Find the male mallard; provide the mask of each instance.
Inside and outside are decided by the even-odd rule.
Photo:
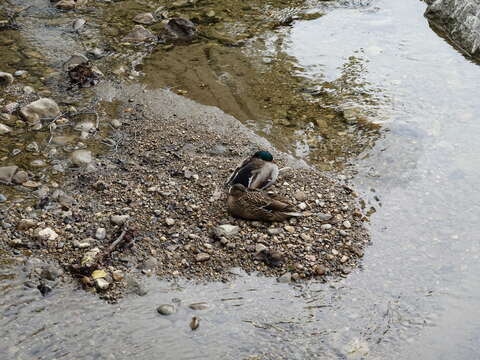
[[[240,184],[249,189],[265,189],[272,185],[277,179],[279,171],[278,166],[274,163],[272,154],[267,151],[257,151],[254,155],[244,160],[235,170],[225,184],[227,186],[232,186],[236,184]]]
[[[241,184],[235,184],[230,190],[227,200],[228,209],[231,215],[249,220],[272,221],[283,221],[291,217],[303,216],[301,213],[295,212],[292,204],[288,203],[285,199],[279,200],[280,198],[258,190],[250,191]]]

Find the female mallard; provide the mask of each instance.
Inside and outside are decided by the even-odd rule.
[[[291,217],[303,216],[301,213],[295,212],[292,204],[288,203],[285,199],[268,194],[261,191],[249,191],[243,184],[234,184],[230,190],[227,200],[228,209],[231,215],[249,220],[256,220],[272,222],[273,221],[283,221]]]
[[[244,160],[235,170],[225,184],[227,186],[232,186],[236,184],[240,184],[249,189],[265,189],[272,185],[277,179],[279,171],[278,166],[274,163],[272,154],[267,151],[257,151],[254,155]]]

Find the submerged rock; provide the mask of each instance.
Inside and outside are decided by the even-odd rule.
[[[64,10],[71,10],[82,7],[83,6],[87,4],[88,0],[59,0],[55,5],[56,8]]]
[[[86,166],[92,163],[93,160],[91,151],[87,150],[77,150],[72,153],[70,158],[71,158],[72,163],[78,166]]]
[[[10,183],[12,180],[18,168],[18,166],[13,166],[15,165],[11,166],[0,167],[0,181],[3,182]]]
[[[152,13],[143,13],[136,15],[133,19],[134,22],[140,24],[149,25],[154,23],[155,21],[155,19]]]
[[[55,118],[60,114],[60,110],[56,102],[51,99],[47,98],[42,98],[23,107],[20,111],[21,116],[31,125],[38,123],[43,118]]]
[[[127,42],[141,42],[149,40],[154,40],[156,37],[152,32],[146,29],[141,25],[136,25],[131,32],[127,34],[123,39],[122,37],[122,41]]]
[[[157,312],[162,315],[170,315],[175,313],[176,311],[175,306],[171,304],[162,304],[164,305],[160,305],[157,309]]]
[[[14,79],[13,75],[9,73],[4,72],[0,72],[0,85],[5,86],[7,86],[13,83]]]
[[[159,35],[160,39],[166,42],[190,42],[197,38],[198,34],[195,26],[190,20],[182,18],[171,18],[164,26],[164,31]]]

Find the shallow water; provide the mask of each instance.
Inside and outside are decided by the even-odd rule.
[[[351,167],[356,185],[378,210],[372,217],[372,245],[367,249],[362,267],[347,278],[326,285],[314,282],[299,286],[279,285],[275,280],[252,276],[241,276],[233,282],[196,285],[184,282],[169,283],[147,278],[148,295],[144,297],[129,296],[117,305],[108,305],[85,293],[68,287],[54,290],[51,296],[42,298],[36,289],[24,288],[22,276],[12,265],[0,265],[0,352],[7,359],[191,359],[256,359],[354,358],[379,359],[474,359],[479,357],[477,346],[480,342],[480,290],[478,284],[480,245],[478,232],[480,220],[480,193],[477,187],[480,170],[480,124],[475,117],[479,114],[480,68],[465,58],[431,30],[423,16],[425,5],[415,0],[350,2],[332,10],[317,20],[295,22],[284,43],[283,51],[298,61],[300,75],[323,81],[335,81],[352,55],[362,64],[362,83],[367,92],[381,89],[383,101],[374,103],[383,134],[371,150],[365,150]],[[180,299],[179,312],[168,317],[162,317],[154,311],[158,304],[170,302]],[[209,310],[193,311],[186,305],[204,300],[210,304]],[[314,163],[316,158],[304,143],[299,154]],[[200,317],[200,329],[191,332],[189,322],[193,315]],[[299,144],[291,144],[290,151],[295,152]]]

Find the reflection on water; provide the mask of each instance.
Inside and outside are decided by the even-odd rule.
[[[385,134],[371,149],[363,152],[352,170],[357,186],[378,210],[372,218],[373,244],[366,253],[363,267],[345,279],[330,284],[310,283],[293,287],[260,277],[242,276],[232,282],[197,285],[181,282],[168,284],[147,278],[148,295],[144,297],[131,296],[115,306],[107,305],[81,291],[55,289],[51,297],[41,298],[37,290],[24,287],[21,273],[14,267],[0,268],[0,352],[9,358],[30,359],[158,359],[305,359],[309,358],[380,359],[477,359],[480,334],[480,317],[478,280],[480,248],[478,233],[480,194],[477,187],[480,174],[479,144],[480,124],[476,119],[480,106],[476,97],[480,89],[480,71],[429,29],[423,14],[425,5],[415,0],[398,1],[380,0],[349,8],[337,7],[316,20],[295,23],[287,39],[285,52],[299,61],[299,70],[312,79],[332,83],[341,78],[344,66],[359,67],[363,83],[374,89],[382,89],[381,94],[369,92],[371,96],[385,96],[389,101],[374,102],[373,110],[378,111]],[[180,301],[178,312],[166,318],[155,312],[157,305]],[[188,308],[189,303],[205,301],[211,306],[208,310],[194,311]],[[193,315],[200,317],[200,329],[191,332],[189,323]],[[359,107],[372,105],[360,98],[352,97],[350,102]],[[349,96],[352,89],[343,89]]]

